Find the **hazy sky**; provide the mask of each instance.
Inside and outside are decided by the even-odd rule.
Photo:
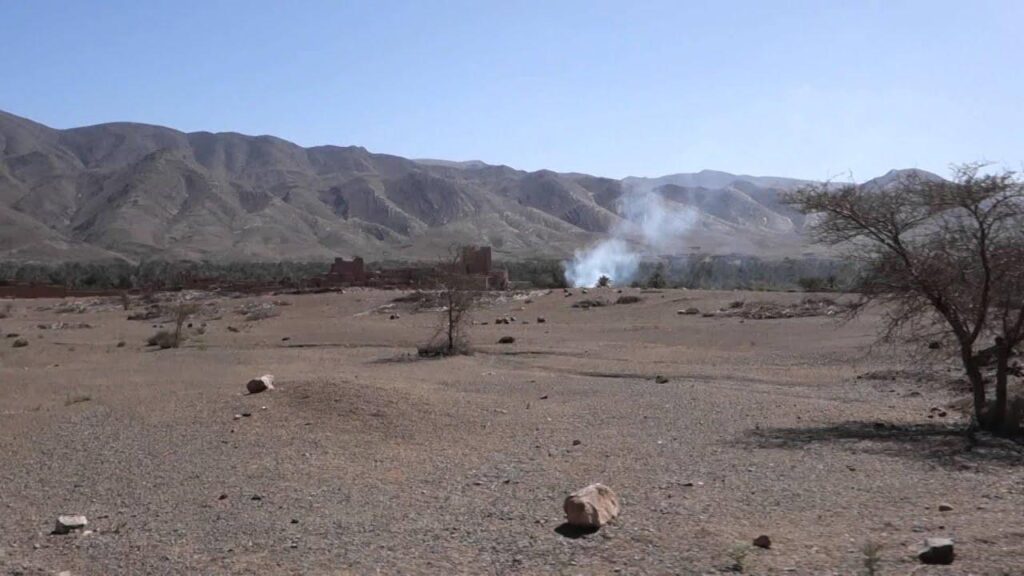
[[[614,2],[550,0],[394,1],[91,1],[0,0],[0,109],[59,128],[121,120],[161,124],[187,131],[204,130],[276,135],[304,145],[351,144],[403,156],[488,161],[530,170],[544,168],[617,177],[715,169],[750,174],[822,178],[851,173],[859,181],[898,167],[917,167],[945,173],[952,162],[989,160],[1018,170],[1024,163],[1024,1],[815,1],[699,2],[639,0]]]

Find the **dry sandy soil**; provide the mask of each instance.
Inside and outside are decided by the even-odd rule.
[[[416,360],[414,349],[431,335],[437,313],[385,307],[397,293],[356,289],[343,294],[215,299],[194,322],[192,337],[182,349],[158,350],[144,346],[157,321],[129,321],[117,301],[89,300],[84,312],[57,312],[63,301],[16,300],[0,330],[27,338],[29,346],[14,348],[14,338],[0,340],[0,561],[4,574],[513,574],[701,574],[728,573],[740,555],[747,574],[859,574],[868,541],[882,545],[880,574],[1024,574],[1024,459],[1018,445],[985,439],[972,447],[958,431],[965,419],[953,409],[938,418],[934,410],[960,397],[945,367],[924,379],[909,378],[924,364],[901,350],[869,348],[878,318],[869,315],[843,326],[826,316],[765,320],[676,315],[682,307],[715,310],[736,299],[796,302],[803,295],[681,291],[641,293],[642,302],[582,310],[570,305],[581,298],[617,296],[611,289],[566,297],[560,292],[501,297],[477,310],[471,333],[476,355],[442,360]],[[562,499],[571,491],[597,480],[614,488],[624,504],[621,518],[595,534],[562,534]],[[914,551],[928,535],[955,538],[957,561],[949,567],[920,566]],[[277,316],[249,323],[234,310],[247,302],[288,301]],[[58,514],[86,514],[91,534],[50,535]],[[267,371],[277,377],[276,391],[247,396],[244,382]],[[771,535],[770,550],[748,547],[759,534]],[[879,369],[892,371],[886,380],[856,377]],[[51,327],[57,322],[90,324],[91,328]],[[516,316],[511,325],[494,325],[495,317]],[[505,334],[517,338],[510,346],[495,343]]]

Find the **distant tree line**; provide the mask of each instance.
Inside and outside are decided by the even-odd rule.
[[[296,284],[327,272],[328,264],[321,262],[234,262],[220,263],[204,261],[174,261],[152,260],[135,264],[123,261],[72,262],[52,264],[9,262],[0,262],[0,282],[60,285],[72,289],[174,289],[187,286],[197,281],[211,280],[228,283],[276,283],[284,285]]]
[[[330,267],[328,262],[230,262],[149,260],[137,264],[121,261],[46,264],[36,263],[0,262],[0,282],[60,285],[72,289],[86,290],[91,289],[179,289],[205,280],[225,283],[299,285],[326,273]],[[829,259],[809,258],[768,260],[745,256],[694,255],[689,257],[642,263],[632,285],[652,288],[683,287],[694,289],[803,290],[812,291],[841,290],[849,287],[855,270],[851,264]],[[561,260],[534,259],[495,263],[496,267],[508,269],[512,281],[524,287],[545,288],[566,288],[564,264]],[[428,265],[421,262],[389,261],[370,265],[371,269],[419,266]]]
[[[851,263],[832,259],[811,257],[770,260],[751,256],[695,254],[687,257],[674,258],[655,262],[642,262],[634,278],[630,282],[631,286],[651,288],[683,287],[691,289],[715,289],[840,291],[851,287],[857,268]],[[539,288],[561,288],[567,285],[562,260],[523,260],[496,264],[508,269],[511,279],[516,283]],[[615,279],[610,279],[611,284],[616,285]]]

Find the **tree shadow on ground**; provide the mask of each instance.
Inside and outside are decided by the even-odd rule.
[[[939,423],[928,423],[904,425],[867,421],[850,421],[828,426],[784,427],[753,430],[739,442],[758,448],[804,449],[813,445],[828,444],[850,452],[859,452],[919,460],[956,469],[971,469],[980,464],[1019,466],[1024,465],[1024,445],[1014,441],[995,437],[982,433],[968,435],[961,426]]]

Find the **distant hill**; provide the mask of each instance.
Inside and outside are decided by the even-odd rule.
[[[690,238],[674,252],[742,253],[760,255],[793,255],[807,249],[801,237],[802,217],[778,202],[778,194],[803,183],[795,179],[741,176],[709,171],[652,178],[613,179],[548,171],[527,172],[477,161],[411,160],[354,147],[323,146],[304,148],[279,138],[228,133],[184,132],[158,126],[118,122],[59,131],[0,111],[0,259],[45,261],[110,259],[312,260],[359,254],[372,259],[421,259],[438,257],[454,244],[492,244],[498,258],[563,257],[603,236],[621,219],[620,200],[631,190],[650,191],[696,210],[698,217]]]

